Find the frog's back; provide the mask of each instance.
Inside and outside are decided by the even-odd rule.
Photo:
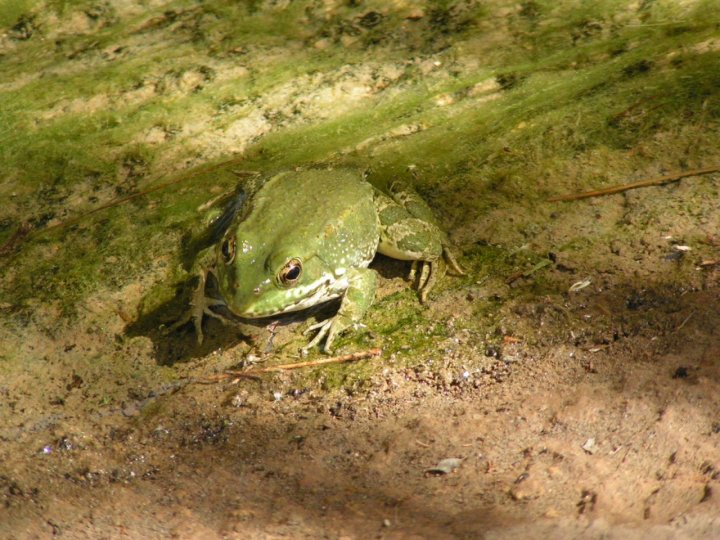
[[[362,178],[360,173],[352,170],[340,169],[336,170],[312,170],[281,173],[267,181],[254,198],[252,210],[240,226],[243,230],[262,234],[264,243],[275,249],[286,247],[298,247],[329,260],[345,258],[349,264],[369,263],[377,247],[379,235],[376,214],[373,204],[373,187]]]

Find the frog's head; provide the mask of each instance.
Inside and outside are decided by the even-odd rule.
[[[231,233],[217,245],[217,274],[220,292],[228,307],[237,316],[247,318],[258,318],[282,314],[307,308],[338,296],[335,287],[338,278],[331,272],[327,270],[321,258],[296,246],[290,250],[269,245],[257,238]]]

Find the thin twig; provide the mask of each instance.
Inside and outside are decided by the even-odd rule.
[[[234,379],[243,378],[255,380],[261,380],[259,374],[273,372],[297,369],[307,367],[311,367],[334,363],[343,363],[365,359],[379,356],[383,351],[379,348],[375,348],[365,351],[357,352],[330,358],[319,359],[309,361],[257,368],[245,371],[235,370],[227,370],[223,373],[196,380],[195,382],[204,383],[213,383],[229,379]]]
[[[311,367],[334,363],[342,363],[360,360],[379,356],[383,351],[379,348],[375,348],[365,351],[357,352],[330,358],[320,359],[302,362],[279,365],[253,369],[241,373],[248,373],[252,374],[273,372],[297,369],[307,367]],[[226,373],[234,373],[231,370]]]
[[[608,195],[622,192],[637,188],[661,185],[677,181],[686,177],[703,175],[716,172],[720,172],[720,166],[715,166],[704,168],[672,173],[664,176],[648,179],[626,184],[617,185],[597,190],[553,197],[547,200],[550,202],[571,201],[592,197]]]
[[[696,312],[692,311],[691,312],[680,324],[676,329],[676,331],[678,331],[682,329],[684,327],[694,314]]]
[[[251,373],[239,371],[234,371],[232,372],[227,372],[219,374],[210,375],[201,379],[195,379],[193,382],[204,384],[213,383],[225,380],[231,378],[235,379],[244,378],[253,380],[258,381],[262,380],[260,376]]]

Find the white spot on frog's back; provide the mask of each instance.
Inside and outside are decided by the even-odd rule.
[[[242,253],[245,254],[249,253],[253,248],[252,246],[247,240],[243,240],[241,246]]]

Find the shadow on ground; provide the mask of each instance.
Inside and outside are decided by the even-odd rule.
[[[424,366],[398,370],[390,357],[364,391],[331,394],[295,385],[300,380],[285,374],[258,381],[204,385],[188,384],[159,398],[132,418],[96,417],[96,444],[71,438],[39,463],[31,481],[2,477],[9,530],[47,535],[56,529],[73,538],[119,527],[132,537],[243,538],[346,536],[353,538],[500,538],[580,535],[595,539],[614,532],[625,538],[647,538],[648,531],[668,538],[680,533],[693,537],[717,533],[719,502],[714,494],[720,486],[720,366],[717,362],[720,313],[716,289],[680,292],[671,286],[624,285],[598,292],[550,297],[504,306],[517,315],[505,322],[538,337],[538,345],[507,339],[498,359],[509,367],[502,379],[491,372],[452,377]],[[426,470],[449,456],[463,460],[460,468],[446,475],[433,476]],[[66,514],[67,505],[92,509],[80,514]],[[566,339],[558,340],[558,330],[567,331]]]

